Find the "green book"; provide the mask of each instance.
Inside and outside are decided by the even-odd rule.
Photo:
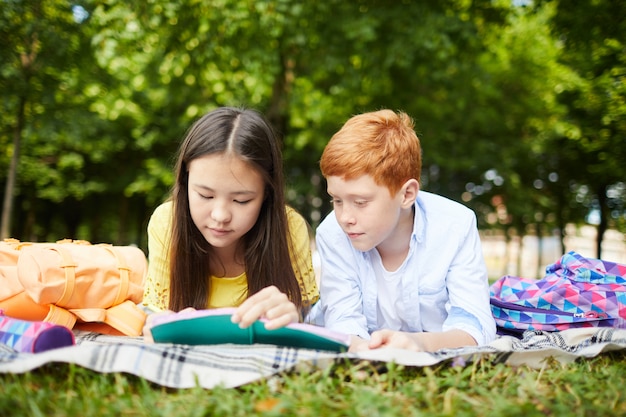
[[[155,343],[171,343],[192,345],[235,344],[268,344],[299,348],[340,352],[344,352],[348,350],[350,339],[349,335],[331,331],[322,327],[303,323],[293,323],[278,329],[266,330],[264,320],[258,320],[247,328],[243,329],[237,324],[230,321],[235,308],[221,308],[204,310],[186,310],[176,313],[159,315],[150,320],[149,328]]]

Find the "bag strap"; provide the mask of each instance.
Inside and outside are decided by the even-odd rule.
[[[117,294],[112,307],[105,309],[71,309],[78,317],[87,322],[103,322],[126,335],[131,336],[137,336],[141,335],[146,319],[146,313],[134,303],[127,299],[130,287],[130,279],[131,269],[121,251],[109,244],[98,244],[108,251],[115,257],[119,271],[120,281]],[[66,268],[66,280],[69,278],[68,273],[69,268]],[[68,266],[72,266],[69,262],[65,262]],[[73,267],[70,273],[74,273]],[[74,282],[71,283],[73,288]]]
[[[124,302],[128,295],[130,283],[130,275],[131,269],[128,265],[126,259],[121,252],[112,246],[107,244],[102,244],[98,245],[101,246],[112,254],[116,258],[119,271],[120,275],[120,284],[118,288],[118,292],[116,297],[112,305],[115,306]]]
[[[111,253],[116,260],[120,275],[120,283],[116,297],[112,304],[114,306],[120,304],[125,301],[128,295],[130,286],[130,276],[131,270],[124,256],[121,252],[111,245],[105,244],[98,244]],[[60,299],[57,303],[62,305],[68,302],[74,294],[76,280],[75,275],[75,270],[77,266],[70,253],[64,248],[57,245],[50,248],[59,253],[62,259],[61,267],[65,270],[65,284],[64,291]]]
[[[143,327],[145,323],[147,315],[143,310],[130,300],[126,300],[120,304],[111,307],[106,310],[106,317],[104,322],[114,328],[129,336],[138,336],[142,334]]]
[[[73,309],[67,310],[56,305],[50,305],[48,314],[44,321],[65,326],[71,329],[76,324],[77,318],[86,322],[103,322],[126,335],[131,336],[140,336],[146,319],[146,313],[130,300],[126,300],[130,284],[130,269],[123,254],[110,245],[102,244],[103,247],[113,254],[117,261],[120,272],[120,286],[113,306],[107,309]],[[74,292],[76,283],[75,272],[77,265],[67,250],[59,245],[50,248],[61,255],[62,262],[60,266],[65,270],[65,285],[63,293],[57,304],[68,303]]]
[[[62,261],[60,267],[63,268],[65,275],[65,284],[63,293],[59,300],[55,303],[62,305],[68,303],[72,297],[75,289],[75,284],[76,280],[75,275],[75,269],[77,265],[74,261],[71,255],[66,249],[61,247],[59,245],[55,246],[51,246],[50,249],[56,251],[61,257]]]
[[[82,322],[89,323],[105,323],[125,335],[130,336],[140,336],[147,316],[145,312],[129,299],[122,303],[106,309],[91,308],[83,309],[72,309],[68,311],[75,316]]]
[[[49,322],[55,324],[64,326],[70,329],[73,328],[77,320],[76,316],[74,314],[67,310],[50,303],[48,315],[42,321]]]

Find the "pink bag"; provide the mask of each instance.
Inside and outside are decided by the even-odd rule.
[[[37,321],[36,322],[17,319],[5,316],[2,310],[0,310],[0,342],[20,352],[35,353],[67,346],[75,345],[75,340],[73,332],[66,327],[47,322]]]
[[[491,285],[491,308],[499,333],[506,334],[520,335],[526,330],[556,331],[579,327],[613,327],[626,328],[626,265],[590,258],[586,258],[575,252],[569,252],[561,257],[559,261],[547,267],[545,276],[538,280],[512,276],[504,276]]]

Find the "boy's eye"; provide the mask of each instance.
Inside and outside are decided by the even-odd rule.
[[[341,200],[336,199],[332,198],[331,197],[330,202],[333,205],[340,204],[341,202]]]
[[[360,200],[355,200],[354,203],[357,206],[362,206],[366,204],[367,202],[368,201]]]

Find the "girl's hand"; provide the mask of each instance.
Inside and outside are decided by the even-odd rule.
[[[143,334],[145,343],[154,343],[154,341],[151,332],[152,323],[154,319],[160,316],[175,314],[175,312],[171,310],[165,310],[149,313],[143,328]],[[182,310],[180,312],[194,310],[196,309],[189,307]]]
[[[349,351],[350,353],[362,351],[369,350],[369,341],[358,336],[352,334],[350,342]]]
[[[261,318],[266,318],[265,328],[269,330],[283,327],[290,323],[299,321],[299,314],[296,306],[287,298],[286,294],[282,293],[276,286],[271,286],[263,289],[250,297],[240,305],[232,316],[232,323],[238,323],[241,328],[248,327],[257,320]]]

